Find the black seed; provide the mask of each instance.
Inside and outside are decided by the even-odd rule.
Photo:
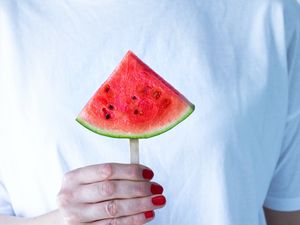
[[[114,108],[114,106],[110,104],[108,107],[108,109],[113,110]]]
[[[138,98],[136,96],[132,96],[131,98],[132,100],[136,100]]]
[[[105,120],[106,118],[107,120],[111,118],[110,114],[106,114],[105,116]]]
[[[110,86],[108,85],[106,85],[104,90],[107,94],[110,90]]]

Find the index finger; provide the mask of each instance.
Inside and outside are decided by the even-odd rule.
[[[107,180],[122,180],[143,181],[148,180],[148,181],[152,179],[154,175],[153,171],[149,168],[145,166],[138,164],[128,164],[108,163],[102,164],[92,165],[76,169],[67,173],[65,176],[65,182],[72,184],[76,183],[79,184],[88,184],[102,181]]]

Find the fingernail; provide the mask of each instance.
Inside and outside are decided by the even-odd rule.
[[[162,194],[163,192],[163,187],[157,184],[152,184],[151,187],[151,193],[154,194]]]
[[[160,206],[165,204],[166,202],[166,198],[163,196],[155,196],[157,197],[153,197],[152,200],[153,205]]]
[[[152,179],[154,175],[153,171],[152,171],[148,169],[144,169],[142,173],[142,175],[144,179],[151,180]]]
[[[144,213],[146,219],[149,219],[154,217],[154,211],[148,211]]]

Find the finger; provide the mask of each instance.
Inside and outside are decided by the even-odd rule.
[[[106,180],[120,179],[123,180],[133,180],[138,181],[151,180],[154,175],[153,171],[147,167],[139,164],[126,164],[109,163],[105,164],[101,164],[88,166],[76,169],[67,173],[65,176],[65,181],[66,185],[82,184],[86,184],[98,182]]]
[[[152,211],[156,209],[161,208],[166,204],[166,200],[164,196],[160,195],[155,195],[155,196],[140,198],[132,199],[114,200],[93,204],[85,205],[83,209],[78,212],[79,217],[81,222],[90,222],[99,220],[104,219],[109,219],[133,215],[143,212]]]
[[[74,197],[76,202],[89,203],[94,203],[114,199],[121,199],[143,197],[158,194],[163,194],[163,187],[157,183],[151,182],[134,181],[120,180],[115,180],[111,181],[104,181],[96,183],[85,185],[80,185],[74,193]]]
[[[89,224],[91,225],[131,225],[140,225],[145,224],[149,222],[154,219],[155,215],[154,211],[146,211],[148,212],[140,213],[135,215],[118,218],[113,219],[109,219],[98,221],[96,221]]]

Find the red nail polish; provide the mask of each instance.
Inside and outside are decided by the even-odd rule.
[[[162,194],[163,192],[163,187],[157,184],[152,184],[151,187],[151,193],[154,194]]]
[[[149,219],[154,217],[154,211],[148,211],[144,213],[146,219]]]
[[[163,196],[155,196],[157,197],[153,197],[152,200],[153,205],[160,206],[165,204],[166,202],[166,198]]]
[[[143,178],[149,180],[151,180],[153,178],[154,174],[151,170],[147,169],[144,169],[142,173]]]

